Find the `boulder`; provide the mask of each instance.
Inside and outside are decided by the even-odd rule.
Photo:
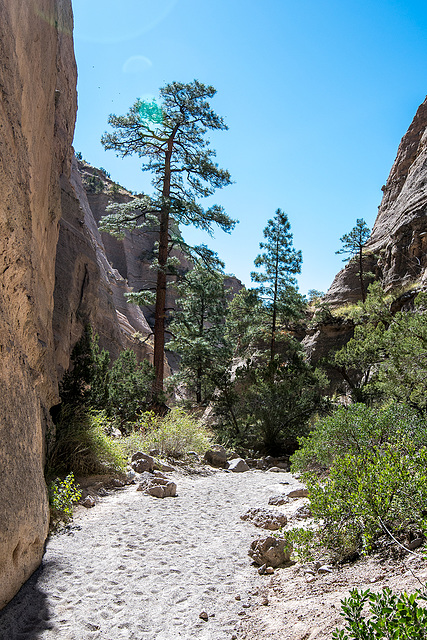
[[[274,506],[280,506],[289,502],[289,500],[288,496],[284,494],[280,494],[280,495],[271,496],[268,501],[268,504]]]
[[[286,525],[287,523],[287,517],[283,514],[279,512],[262,508],[253,508],[248,510],[245,514],[241,516],[241,520],[248,520],[256,526],[270,530],[277,530]]]
[[[175,497],[177,488],[176,484],[163,476],[158,471],[159,475],[154,475],[147,477],[150,474],[144,474],[142,481],[137,485],[137,491],[143,491],[149,495],[160,498],[171,497]]]
[[[284,539],[267,536],[269,537],[257,539],[252,542],[248,553],[255,563],[260,566],[264,565],[275,568],[289,561],[292,550],[289,545]]]
[[[302,485],[301,485],[289,490],[285,495],[289,498],[304,498],[308,497],[308,492],[307,488]]]
[[[235,458],[228,462],[228,470],[232,471],[233,472],[242,472],[249,471],[250,469],[248,465],[244,459],[240,458]]]
[[[227,455],[226,451],[224,447],[220,445],[214,445],[205,453],[204,458],[205,461],[212,466],[220,468],[227,468]]]
[[[154,458],[142,452],[136,452],[131,459],[131,466],[133,470],[137,473],[141,473],[149,471],[153,471],[155,465]]]

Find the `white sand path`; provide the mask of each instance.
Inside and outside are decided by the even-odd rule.
[[[259,576],[247,554],[251,540],[265,533],[239,518],[250,506],[267,506],[268,496],[284,491],[283,483],[297,482],[290,474],[251,471],[241,474],[219,472],[207,477],[169,474],[178,484],[178,495],[174,498],[159,499],[135,491],[135,485],[102,498],[96,507],[77,519],[69,533],[54,536],[48,543],[42,566],[24,586],[14,599],[0,614],[0,640],[230,640],[238,627],[243,612],[250,615],[251,605],[259,604],[258,588],[265,584],[266,577]],[[198,617],[203,610],[210,615],[206,623]]]

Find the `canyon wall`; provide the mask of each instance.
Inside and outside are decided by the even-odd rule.
[[[364,269],[375,274],[375,278],[382,281],[386,289],[411,283],[418,284],[427,284],[427,98],[419,107],[407,132],[403,137],[399,146],[396,158],[386,184],[382,187],[383,195],[371,236],[365,246],[365,258]],[[352,262],[337,274],[324,299],[334,307],[361,299],[357,264]]]
[[[70,174],[71,150],[76,110],[76,71],[72,38],[73,20],[70,0],[0,0],[0,187],[2,196],[0,204],[0,396],[2,404],[0,414],[0,608],[9,600],[40,563],[48,528],[49,510],[43,470],[45,431],[50,422],[49,410],[58,400],[52,327],[56,248],[61,207],[61,180]]]

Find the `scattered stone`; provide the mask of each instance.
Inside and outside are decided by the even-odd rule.
[[[323,574],[332,573],[333,571],[333,567],[330,565],[323,565],[318,568],[318,572],[319,574]]]
[[[159,449],[154,449],[156,448],[149,450],[149,455],[153,457],[159,456],[161,452],[160,451]]]
[[[251,604],[249,603],[243,603],[242,606],[244,608],[250,608],[251,606]]]
[[[212,466],[222,468],[227,468],[227,455],[226,451],[224,447],[220,445],[214,445],[205,453],[204,458],[205,461]]]
[[[286,525],[287,523],[287,517],[282,513],[262,508],[250,508],[245,514],[241,516],[241,520],[248,520],[258,527],[270,530],[277,530]]]
[[[268,469],[269,472],[281,472],[285,471],[285,470],[277,466],[273,466]]]
[[[207,613],[208,612],[203,611],[199,614],[199,618],[206,622],[207,622],[209,617]]]
[[[413,540],[406,545],[405,546],[410,550],[414,550],[418,548],[423,544],[424,540],[422,537],[420,537]]]
[[[311,583],[315,581],[316,579],[317,578],[313,575],[308,575],[306,579],[307,583]]]
[[[240,601],[241,599],[241,597],[238,593],[235,597],[235,600]]]
[[[176,484],[164,477],[153,475],[149,477],[144,477],[137,487],[137,491],[143,491],[149,495],[160,498],[171,497],[175,497],[177,488]]]
[[[275,495],[270,497],[268,501],[268,504],[272,506],[280,506],[289,502],[289,498],[286,495],[282,494],[278,494],[280,495]]]
[[[270,605],[269,604],[269,601],[267,597],[263,597],[261,601],[261,605],[266,606]]]
[[[154,458],[142,452],[136,452],[131,459],[131,466],[133,470],[137,473],[142,473],[148,471],[154,471]]]
[[[286,540],[269,536],[268,537],[255,540],[251,543],[250,549],[248,553],[256,564],[270,566],[275,568],[289,561],[292,550]]]
[[[272,575],[270,574],[274,574],[274,572],[275,572],[273,567],[266,567],[265,572],[265,574]]]
[[[155,460],[154,464],[154,468],[159,471],[168,473],[173,472],[176,470],[174,467],[164,462],[159,460]]]
[[[136,478],[136,472],[132,469],[126,472],[126,482],[127,484],[131,484],[135,482]]]
[[[309,505],[307,504],[308,505],[303,505],[296,510],[292,515],[292,519],[306,519],[311,517],[312,515]]]
[[[90,495],[87,495],[84,499],[82,503],[83,506],[87,508],[90,508],[95,507],[96,503],[96,501],[94,497]]]
[[[250,469],[245,460],[241,458],[235,458],[228,462],[228,470],[232,471],[233,472],[242,472],[249,471]]]
[[[195,462],[199,462],[200,460],[200,458],[197,452],[195,451],[188,451],[187,454],[187,456],[190,456]]]
[[[110,485],[115,488],[122,488],[125,486],[125,482],[117,478],[112,478],[110,482]]]
[[[114,427],[113,427],[110,434],[110,437],[115,438],[121,438],[123,434],[122,434],[120,430]]]
[[[258,572],[260,575],[264,575],[266,570],[266,564],[263,564],[260,568],[259,566]]]
[[[287,497],[292,498],[304,498],[308,497],[308,492],[307,488],[302,485],[300,486],[292,489],[286,493]]]

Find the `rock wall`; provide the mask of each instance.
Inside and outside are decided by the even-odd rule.
[[[397,155],[386,184],[382,189],[384,193],[371,236],[365,247],[365,270],[373,272],[377,279],[381,280],[386,288],[412,283],[425,284],[427,280],[427,97],[418,110],[407,132],[402,139],[398,149]],[[327,293],[325,300],[335,306],[355,301],[361,298],[357,266],[352,262],[338,273]]]
[[[69,175],[76,106],[76,73],[72,37],[73,20],[70,0],[0,0],[0,188],[2,195],[0,202],[0,421],[0,608],[11,598],[40,563],[48,527],[48,504],[43,472],[45,430],[49,422],[49,408],[58,401],[54,356],[52,324],[56,245],[61,208],[60,177]]]
[[[132,348],[140,359],[152,359],[152,342],[147,338],[151,335],[151,330],[140,308],[127,303],[123,294],[131,291],[125,280],[108,260],[103,242],[92,213],[75,159],[72,164],[70,181],[62,179],[62,212],[57,250],[53,322],[56,368],[59,381],[70,363],[70,355],[73,347],[82,334],[85,325],[90,323],[95,333],[99,335],[99,345],[110,352],[111,356],[114,360],[122,349]]]

